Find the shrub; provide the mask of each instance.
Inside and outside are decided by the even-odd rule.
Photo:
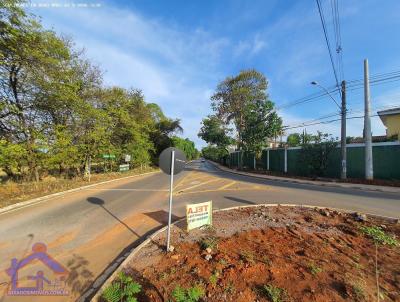
[[[172,297],[174,298],[175,302],[195,302],[200,301],[200,300],[205,294],[205,292],[202,286],[198,285],[185,289],[179,286],[179,285],[177,286],[176,286],[172,293]]]
[[[281,288],[277,287],[273,285],[264,285],[263,288],[263,292],[271,302],[283,302],[286,298],[287,295],[285,290]]]
[[[119,302],[123,300],[129,302],[137,302],[136,296],[141,290],[141,285],[133,281],[132,277],[128,276],[123,272],[121,272],[116,280],[109,286],[103,291],[102,296],[107,302]]]
[[[376,226],[371,226],[373,227],[361,227],[361,231],[366,235],[371,238],[377,244],[387,245],[392,246],[398,246],[399,244],[395,237],[385,233],[381,228]]]

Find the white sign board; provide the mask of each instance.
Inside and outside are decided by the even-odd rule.
[[[209,202],[205,202],[196,204],[192,204],[186,205],[187,228],[188,231],[192,229],[200,227],[204,225],[212,225],[212,201],[207,201]]]
[[[126,156],[125,154],[125,162],[130,162],[131,160],[131,155],[127,154]]]

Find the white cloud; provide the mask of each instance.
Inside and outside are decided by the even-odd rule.
[[[221,77],[217,71],[216,67],[222,52],[229,44],[229,40],[223,37],[214,37],[202,29],[186,32],[157,20],[146,19],[131,10],[121,10],[111,7],[102,9],[64,10],[41,10],[37,13],[43,16],[43,21],[47,27],[53,27],[57,31],[71,36],[79,47],[85,48],[87,56],[98,64],[105,72],[104,79],[106,85],[115,85],[142,89],[147,101],[158,103],[168,116],[181,119],[184,130],[184,135],[195,141],[199,145],[205,145],[197,137],[201,119],[210,112],[210,103],[209,98],[216,82]],[[256,47],[263,47],[262,43]]]

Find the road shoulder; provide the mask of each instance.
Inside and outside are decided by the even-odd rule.
[[[308,180],[277,176],[268,175],[264,175],[255,173],[240,171],[231,169],[220,164],[212,161],[207,161],[213,165],[220,170],[226,172],[239,175],[274,181],[294,183],[298,184],[313,185],[325,187],[345,188],[350,189],[356,189],[364,191],[378,192],[393,193],[400,193],[400,188],[387,186],[367,185],[363,184],[349,183],[331,182],[318,180]]]
[[[17,203],[1,208],[0,209],[0,215],[18,210],[24,208],[52,199],[52,198],[79,191],[100,185],[114,182],[126,179],[133,178],[153,174],[160,173],[160,171],[153,171],[150,172],[139,174],[122,177],[109,180],[103,181],[88,185],[75,188],[68,190],[47,195],[36,198],[29,200]]]

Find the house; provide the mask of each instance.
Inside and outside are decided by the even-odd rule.
[[[396,136],[400,139],[400,107],[390,109],[377,112],[381,120],[387,129],[386,128],[386,133],[387,137],[391,137]]]

